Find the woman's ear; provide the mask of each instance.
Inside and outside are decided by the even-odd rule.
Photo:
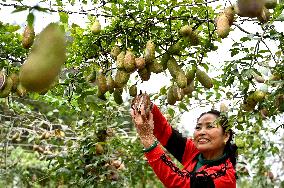
[[[226,131],[224,136],[225,136],[224,142],[225,141],[226,142],[228,142],[228,141],[230,137],[230,132],[228,131]]]

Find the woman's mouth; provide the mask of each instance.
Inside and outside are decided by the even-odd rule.
[[[198,143],[203,144],[208,143],[210,141],[208,139],[202,138],[203,139],[199,139],[198,142]]]

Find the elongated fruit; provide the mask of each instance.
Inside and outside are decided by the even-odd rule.
[[[9,95],[11,91],[13,86],[13,82],[12,78],[8,77],[7,80],[5,87],[1,90],[0,91],[0,98],[4,98],[8,96]]]
[[[196,77],[199,82],[206,88],[208,89],[213,87],[213,83],[212,80],[205,72],[198,69],[197,69],[196,73]]]
[[[37,37],[36,45],[34,45],[25,63],[21,66],[19,74],[19,79],[21,84],[29,91],[40,92],[45,90],[50,87],[55,80],[58,75],[59,75],[61,68],[65,61],[66,57],[65,50],[66,48],[65,43],[64,32],[60,29],[58,24],[54,23],[51,23],[40,33],[38,39]]]
[[[260,15],[265,4],[265,1],[263,0],[238,0],[236,8],[237,8],[237,11],[238,15],[245,17],[249,17],[253,18],[254,17],[258,17]]]
[[[217,33],[220,38],[224,38],[228,36],[230,31],[230,24],[228,19],[226,15],[224,13],[220,15],[217,19],[217,24],[216,22],[217,28]]]
[[[34,28],[31,26],[26,26],[26,27],[23,34],[22,45],[25,49],[29,49],[32,45],[34,41],[35,35]]]

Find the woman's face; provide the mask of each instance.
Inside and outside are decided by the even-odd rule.
[[[225,141],[227,142],[229,138],[229,133],[224,133],[222,127],[217,125],[217,116],[209,113],[204,115],[198,120],[194,133],[194,143],[198,150],[202,153],[210,153],[210,156],[218,155],[222,154],[225,146]]]

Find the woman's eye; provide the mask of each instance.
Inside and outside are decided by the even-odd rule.
[[[195,130],[200,130],[200,127],[196,126],[198,127],[195,127]]]
[[[208,128],[214,128],[215,126],[211,124],[206,127]]]

